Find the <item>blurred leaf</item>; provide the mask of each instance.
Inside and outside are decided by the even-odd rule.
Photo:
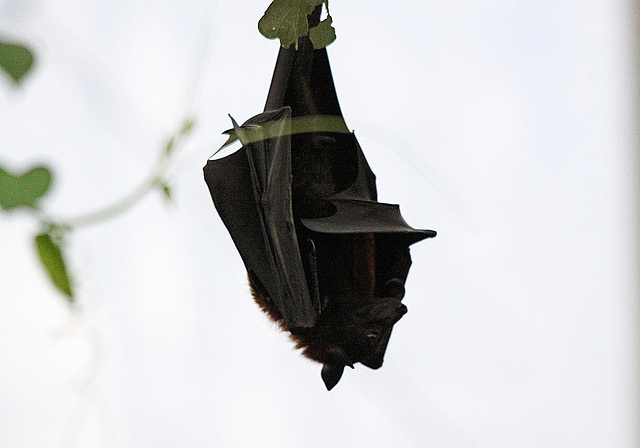
[[[283,133],[282,127],[276,121],[266,122],[258,126],[239,127],[244,131],[242,137],[241,143],[244,145],[270,138],[279,137],[285,135],[294,135],[303,133],[324,132],[351,134],[344,120],[341,116],[327,115],[310,115],[291,118],[291,124],[289,132]],[[224,131],[223,134],[227,134],[228,137],[224,144],[214,152],[212,156],[214,156],[222,150],[240,139],[236,131],[238,127],[232,117],[231,118],[234,123],[234,128]]]
[[[309,31],[307,16],[313,11],[315,7],[323,3],[325,0],[274,0],[270,5],[258,23],[258,27],[261,34],[270,39],[278,38],[282,46],[287,48],[294,43],[297,48],[298,39],[302,36],[306,36]]]
[[[50,279],[60,292],[64,294],[69,302],[73,303],[74,297],[71,288],[71,282],[68,274],[60,245],[55,242],[50,233],[41,233],[35,237],[35,243],[39,256],[41,262],[48,274]]]
[[[313,45],[314,49],[319,49],[324,48],[333,42],[336,38],[336,33],[335,29],[332,25],[332,20],[331,16],[327,16],[327,18],[319,23],[316,27],[309,29],[309,37]]]
[[[33,54],[26,46],[0,41],[0,66],[12,79],[15,83],[19,83],[20,81],[33,66],[34,58]]]
[[[185,121],[180,131],[179,130],[179,135],[184,136],[190,133],[191,132],[195,125],[195,121],[191,119],[190,119],[186,121]]]
[[[176,146],[176,144],[179,138],[187,136],[191,132],[195,125],[195,121],[190,119],[184,122],[181,127],[179,131],[172,137],[168,140],[165,146],[164,151],[165,155],[169,155],[172,154]]]
[[[23,174],[17,174],[11,173],[0,167],[0,207],[7,211],[18,207],[36,207],[36,203],[49,189],[51,183],[52,177],[51,171],[46,167],[40,166],[32,169]]]
[[[162,191],[166,199],[170,201],[173,201],[172,194],[172,190],[170,186],[165,182],[164,181],[160,181],[159,180],[158,185]]]
[[[165,155],[170,155],[173,151],[175,147],[175,137],[171,137],[166,143],[164,151]]]

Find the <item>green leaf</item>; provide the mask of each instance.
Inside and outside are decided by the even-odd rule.
[[[307,16],[313,11],[315,7],[323,3],[325,0],[274,0],[270,5],[258,23],[258,27],[261,34],[270,39],[278,38],[282,46],[287,48],[293,44],[297,44],[299,38],[308,34],[309,30]]]
[[[27,74],[32,67],[34,62],[34,57],[32,52],[26,47],[22,45],[1,41],[0,42],[0,66],[12,79],[16,84],[20,82],[23,77]]]
[[[329,14],[326,19],[322,21],[316,27],[309,29],[309,37],[313,45],[314,49],[319,49],[324,48],[333,42],[336,38],[336,31],[332,24],[332,19]]]
[[[181,127],[174,136],[169,139],[165,145],[164,150],[164,154],[168,156],[172,154],[176,146],[176,144],[180,138],[185,137],[191,132],[195,125],[195,121],[190,119],[184,122]]]
[[[342,116],[326,115],[309,115],[304,116],[291,118],[291,125],[288,133],[283,133],[282,127],[275,121],[262,123],[259,127],[239,127],[244,130],[241,139],[236,131],[238,127],[232,117],[231,118],[234,123],[234,129],[230,129],[222,133],[228,135],[227,141],[219,148],[214,152],[213,157],[223,149],[240,139],[243,145],[271,138],[304,133],[327,132],[351,134]]]
[[[52,174],[50,170],[43,166],[38,166],[22,174],[17,174],[11,173],[0,167],[0,207],[5,210],[10,210],[19,207],[35,207],[38,200],[47,193],[50,187],[52,178]]]
[[[54,241],[50,233],[41,233],[35,237],[35,243],[40,260],[51,280],[58,290],[65,295],[71,304],[75,300],[71,288],[71,283],[69,275],[67,271],[64,259],[60,245]]]
[[[175,147],[175,137],[171,137],[167,142],[165,146],[164,151],[165,155],[170,155],[173,151]]]
[[[191,132],[195,125],[195,121],[191,119],[185,121],[180,130],[179,133],[180,136],[185,136],[189,134]]]
[[[161,190],[168,201],[172,201],[173,200],[171,187],[164,181],[158,181],[158,186]]]

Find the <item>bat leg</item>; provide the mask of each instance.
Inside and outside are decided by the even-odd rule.
[[[321,314],[321,305],[319,289],[319,285],[317,271],[317,260],[315,244],[312,239],[307,239],[308,257],[308,261],[310,278],[308,280],[310,293],[312,302],[316,310]]]

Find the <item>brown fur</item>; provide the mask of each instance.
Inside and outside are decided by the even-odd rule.
[[[302,349],[305,357],[321,363],[329,362],[328,353],[332,347],[343,345],[345,336],[344,317],[357,308],[372,301],[375,283],[375,240],[373,234],[333,236],[324,243],[334,245],[338,248],[336,257],[322,259],[320,251],[318,273],[323,311],[315,327],[309,333],[290,336],[297,349]],[[284,331],[288,331],[281,314],[270,297],[250,280],[252,296],[263,312]],[[326,249],[319,245],[319,250]],[[337,285],[340,287],[328,287]]]

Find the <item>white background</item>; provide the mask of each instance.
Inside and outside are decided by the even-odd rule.
[[[258,35],[257,22],[269,1],[233,0],[5,0],[0,2],[0,35],[32,44],[38,59],[35,70],[19,90],[0,78],[0,163],[18,172],[42,162],[55,168],[55,187],[46,203],[47,212],[63,218],[81,215],[116,201],[145,179],[164,143],[186,116],[195,116],[198,127],[178,155],[170,177],[176,203],[167,205],[159,193],[150,194],[139,206],[114,220],[74,232],[68,241],[70,263],[78,288],[79,311],[71,312],[39,267],[31,239],[38,226],[26,213],[0,214],[0,447],[382,447],[629,448],[637,446],[637,259],[635,175],[633,13],[629,4],[614,0],[545,0],[330,2],[339,39],[328,48],[336,86],[347,123],[355,132],[377,177],[381,201],[398,203],[412,226],[438,230],[438,237],[415,245],[405,301],[410,311],[396,326],[382,370],[348,369],[337,387],[327,394],[315,364],[302,358],[250,300],[241,260],[215,212],[200,169],[224,139],[219,133],[229,127],[228,112],[241,122],[263,109],[279,45]]]

